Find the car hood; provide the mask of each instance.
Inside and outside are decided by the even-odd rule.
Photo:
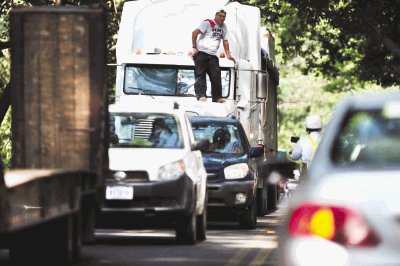
[[[203,153],[203,159],[204,165],[206,169],[219,169],[219,168],[238,163],[248,163],[248,158],[247,154],[232,154],[210,153]]]
[[[185,149],[145,148],[111,148],[108,150],[109,158],[109,169],[112,170],[135,171],[147,171],[149,175],[149,180],[156,180],[158,173],[158,169],[162,166],[166,164],[180,160],[184,160],[186,156],[186,152]]]
[[[384,208],[392,213],[400,213],[400,202],[399,198],[400,190],[400,171],[370,171],[366,172],[340,172],[326,177],[316,184],[308,184],[308,192],[304,190],[303,196],[311,191],[312,197],[322,199],[326,201],[343,202],[347,204],[368,206],[371,208],[376,208],[380,209]]]

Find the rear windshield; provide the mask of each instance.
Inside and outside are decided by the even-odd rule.
[[[400,119],[399,115],[388,112],[382,109],[371,111],[359,111],[350,113],[344,123],[335,144],[333,148],[332,157],[333,162],[338,165],[347,166],[357,166],[377,168],[377,167],[398,166],[400,162]]]
[[[121,113],[110,114],[110,135],[109,137],[110,147],[129,147],[152,148],[182,148],[183,143],[181,130],[174,116],[166,114],[162,114]]]

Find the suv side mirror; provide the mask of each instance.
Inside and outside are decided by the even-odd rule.
[[[250,150],[250,158],[257,157],[259,157],[263,155],[264,151],[264,147],[251,147]]]
[[[202,152],[208,151],[210,148],[210,141],[207,139],[201,139],[194,142],[191,147],[191,150],[200,150]]]

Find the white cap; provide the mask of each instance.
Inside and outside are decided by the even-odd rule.
[[[305,127],[308,129],[322,129],[323,126],[321,118],[319,115],[310,115],[306,117]]]

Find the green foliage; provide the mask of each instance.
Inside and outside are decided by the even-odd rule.
[[[0,126],[0,159],[2,160],[3,166],[8,169],[11,165],[11,155],[12,157],[11,148],[12,148],[11,141],[11,109],[9,109],[9,110],[3,121]]]

